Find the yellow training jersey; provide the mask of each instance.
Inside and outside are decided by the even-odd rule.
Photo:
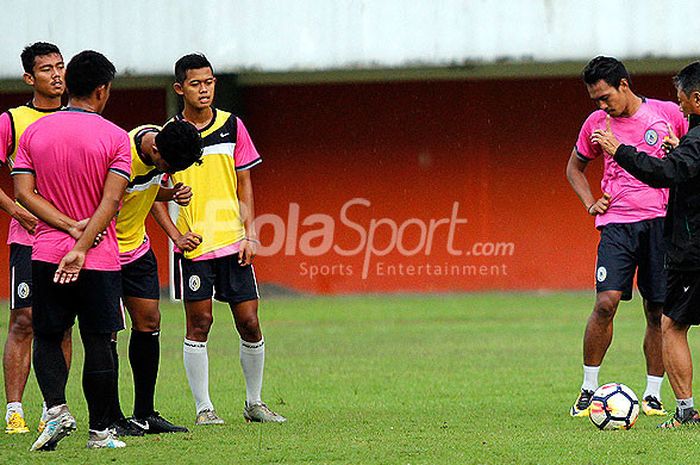
[[[176,223],[178,230],[183,233],[190,231],[200,234],[203,238],[201,245],[194,250],[184,252],[185,258],[192,259],[234,244],[245,238],[245,230],[241,215],[237,193],[237,182],[236,169],[247,169],[261,160],[250,142],[255,161],[242,165],[242,155],[236,149],[237,144],[244,142],[238,140],[239,120],[232,114],[221,110],[213,109],[214,113],[211,124],[200,130],[203,148],[202,165],[193,165],[185,170],[172,175],[173,183],[181,182],[191,187],[193,195],[190,204],[185,207],[180,207]],[[178,115],[174,119],[183,119],[182,115]],[[240,158],[237,164],[236,155]]]
[[[5,156],[9,167],[12,168],[21,136],[29,125],[35,122],[42,117],[55,112],[61,109],[61,107],[53,109],[37,109],[30,103],[7,110],[9,118],[11,134],[11,145],[7,149]]]
[[[161,127],[152,125],[145,125],[133,129],[129,134],[131,145],[131,157],[132,161],[131,178],[125,193],[120,211],[117,217],[116,228],[119,250],[121,254],[135,250],[145,242],[146,236],[145,221],[156,198],[165,174],[153,166],[146,165],[139,155],[141,148],[141,141],[144,135],[150,132],[159,132]]]

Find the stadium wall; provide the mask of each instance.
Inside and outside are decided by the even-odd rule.
[[[530,79],[427,81],[253,86],[239,88],[236,105],[265,161],[252,172],[263,248],[255,264],[259,282],[299,292],[326,294],[374,292],[433,292],[507,290],[570,290],[591,288],[598,233],[565,179],[564,169],[581,123],[593,107],[577,78],[534,78]],[[106,115],[126,128],[149,121],[163,121],[166,111],[165,90],[116,90]],[[668,74],[635,77],[634,88],[645,96],[673,99],[673,92]],[[151,223],[149,230],[161,264],[168,263],[164,236]],[[1,248],[0,296],[7,296],[7,248]],[[600,162],[594,162],[589,170],[594,193],[599,193]],[[18,95],[0,95],[2,109],[22,101]],[[167,283],[167,267],[161,266],[161,282]],[[4,236],[8,222],[3,215],[0,231]],[[6,176],[2,176],[2,188],[10,186]]]

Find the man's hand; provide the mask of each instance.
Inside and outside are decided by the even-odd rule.
[[[673,150],[677,147],[679,143],[679,139],[676,135],[671,124],[667,123],[667,126],[669,134],[664,137],[662,145],[663,149],[667,154]]]
[[[187,206],[190,202],[193,194],[190,186],[187,186],[180,182],[173,186],[173,195],[172,200],[176,202],[179,206]]]
[[[184,234],[180,235],[174,242],[178,249],[185,251],[191,251],[198,247],[201,243],[203,239],[201,235],[189,231]]]
[[[589,206],[588,211],[590,215],[594,216],[605,213],[609,207],[611,197],[609,193],[604,193],[603,196],[591,205]]]
[[[90,219],[91,218],[87,218],[77,222],[75,225],[68,230],[69,235],[76,240],[80,239]],[[96,247],[102,240],[106,235],[108,231],[105,230],[97,234],[93,243],[92,247]]]
[[[257,247],[258,241],[253,239],[245,238],[240,244],[238,255],[238,263],[243,266],[246,266],[251,264],[257,252]]]
[[[54,283],[66,284],[77,281],[79,273],[85,261],[85,253],[76,250],[72,250],[63,257],[54,276]]]
[[[619,146],[621,145],[613,133],[611,129],[610,120],[609,114],[606,118],[606,130],[604,131],[599,129],[595,130],[591,136],[591,141],[600,145],[604,152],[611,156],[615,154]]]
[[[15,212],[12,217],[18,221],[21,226],[31,234],[34,234],[38,219],[32,214],[28,211],[18,206]]]

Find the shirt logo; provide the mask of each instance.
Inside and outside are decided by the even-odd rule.
[[[644,137],[645,141],[648,145],[653,146],[658,142],[658,137],[659,139],[658,133],[653,129],[649,129],[645,132]]]
[[[29,295],[30,294],[30,290],[29,285],[25,282],[23,282],[18,285],[17,289],[17,293],[18,297],[22,299],[26,299]]]
[[[189,288],[194,292],[195,292],[200,289],[201,283],[200,277],[197,275],[192,275],[189,279],[188,284]]]
[[[684,286],[683,288],[684,292],[687,292],[690,288],[690,286]]]
[[[602,266],[597,269],[597,281],[600,282],[604,282],[607,276],[607,271],[605,267]]]
[[[220,133],[220,137],[223,138],[228,136],[231,134],[228,132],[226,133]]]

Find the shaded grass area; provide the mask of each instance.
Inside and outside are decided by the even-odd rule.
[[[0,436],[3,463],[137,464],[236,463],[358,464],[416,464],[453,463],[520,464],[691,463],[699,430],[659,431],[654,428],[662,419],[642,417],[631,431],[600,432],[586,419],[571,419],[566,412],[575,398],[581,381],[581,337],[592,303],[592,294],[479,294],[450,296],[380,296],[328,298],[278,298],[262,301],[261,313],[267,353],[264,398],[270,406],[290,419],[285,425],[245,424],[241,415],[245,391],[238,359],[238,341],[227,306],[218,305],[209,346],[211,395],[217,410],[228,422],[224,427],[193,428],[194,408],[182,365],[183,315],[179,305],[163,305],[162,358],[156,405],[164,416],[193,430],[190,434],[127,439],[128,448],[116,451],[85,451],[87,414],[81,392],[78,368],[82,366],[82,350],[77,342],[68,396],[80,429],[61,443],[55,453],[29,454],[27,450],[36,435]],[[641,395],[646,381],[642,348],[644,321],[639,300],[621,306],[616,322],[614,342],[601,372],[601,382],[621,381]],[[128,331],[120,334],[122,404],[128,413],[132,403],[131,375],[126,356]],[[24,401],[31,426],[35,428],[39,413],[40,397],[33,374]],[[674,402],[668,384],[664,384],[664,398],[670,406]],[[691,348],[699,345],[691,331]],[[1,330],[6,334],[6,317]]]

